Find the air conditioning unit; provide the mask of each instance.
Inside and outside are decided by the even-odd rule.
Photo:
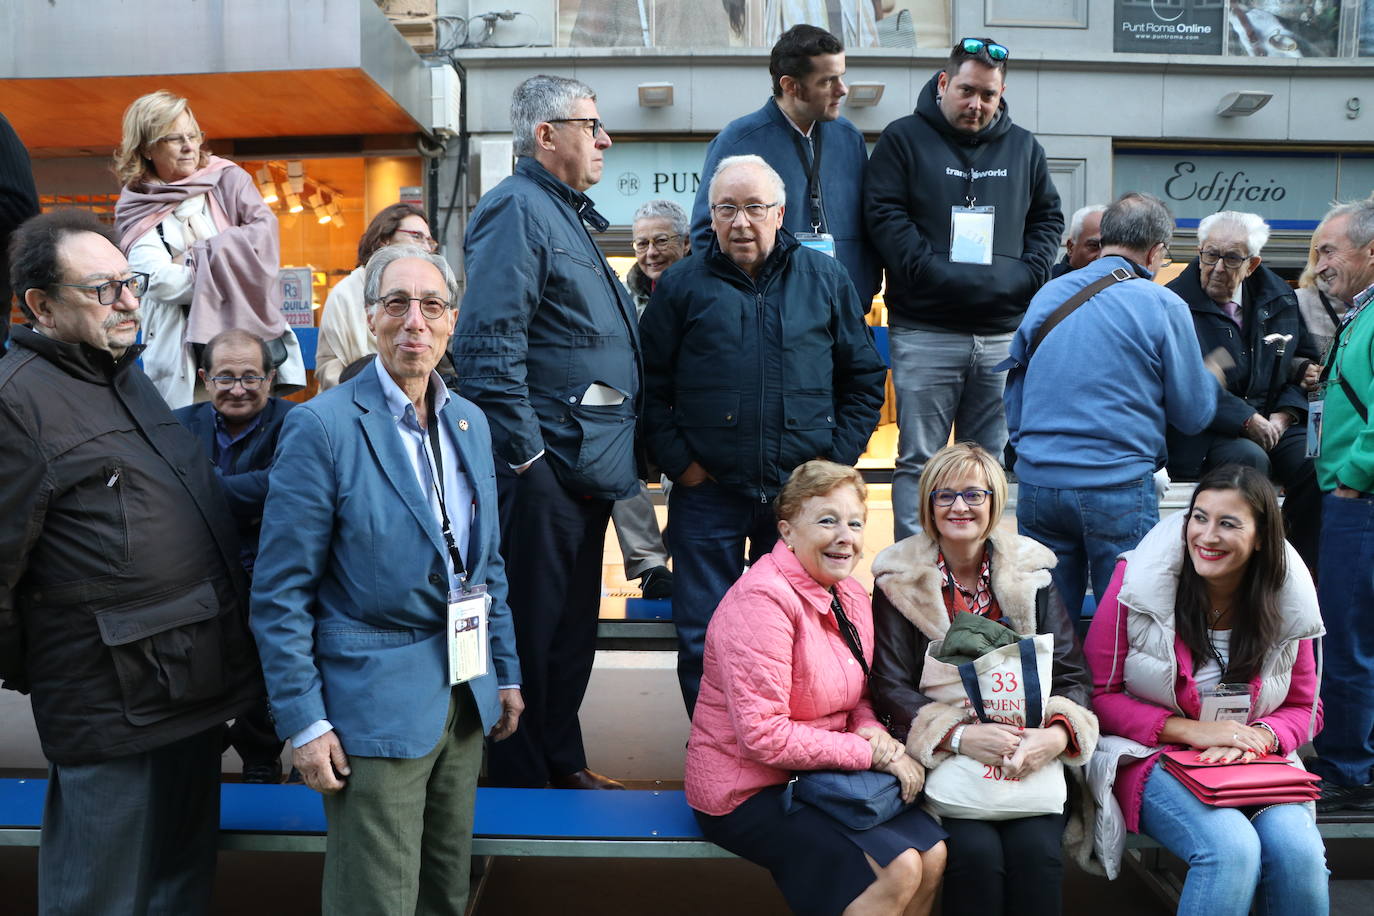
[[[454,67],[443,65],[430,68],[431,91],[430,95],[431,107],[429,128],[436,134],[456,136],[460,132],[462,99],[461,94],[461,81]]]

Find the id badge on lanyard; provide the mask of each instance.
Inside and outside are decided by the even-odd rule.
[[[795,234],[795,237],[802,246],[816,250],[833,258],[836,254],[835,240],[832,234],[821,232],[800,232]]]
[[[995,217],[995,207],[989,206],[977,207],[971,206],[951,206],[951,224],[949,258],[950,262],[992,265]]]
[[[450,685],[458,685],[487,674],[489,669],[488,619],[492,600],[484,584],[451,590],[448,595],[446,626]]]
[[[1218,684],[1216,688],[1202,695],[1199,721],[1225,721],[1243,723],[1248,723],[1251,704],[1249,685],[1243,684]]]
[[[1324,382],[1308,393],[1308,415],[1306,433],[1306,457],[1311,458],[1320,457],[1321,449],[1321,431],[1323,418],[1326,383]]]

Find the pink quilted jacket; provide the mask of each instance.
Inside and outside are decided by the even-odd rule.
[[[802,568],[780,540],[770,555],[759,561],[729,590],[715,612],[707,631],[703,675],[686,756],[685,791],[691,807],[716,817],[730,812],[762,788],[788,781],[795,771],[822,769],[866,770],[872,762],[869,741],[852,733],[863,726],[877,726],[862,671],[842,637],[830,609],[830,594]],[[861,583],[851,577],[837,585],[844,611],[858,630],[865,660],[872,663],[873,641],[871,602]]]

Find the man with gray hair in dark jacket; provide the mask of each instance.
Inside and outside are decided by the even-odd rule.
[[[589,234],[610,225],[584,193],[602,178],[603,153],[612,143],[599,118],[594,90],[577,80],[541,75],[524,80],[513,93],[511,117],[517,161],[513,174],[481,198],[469,224],[465,247],[468,284],[451,350],[462,394],[480,407],[490,421],[498,477],[502,538],[526,707],[520,730],[510,739],[491,747],[490,780],[500,786],[622,789],[622,784],[588,770],[577,713],[591,673],[599,611],[602,545],[613,502],[638,492],[634,444],[641,376],[635,305]]]

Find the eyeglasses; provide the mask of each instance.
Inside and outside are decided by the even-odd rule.
[[[1199,261],[1206,266],[1213,266],[1220,260],[1224,262],[1227,269],[1233,270],[1238,268],[1248,260],[1248,256],[1233,252],[1223,254],[1211,248],[1199,251]]]
[[[246,392],[251,392],[259,390],[263,383],[267,381],[267,377],[248,375],[238,377],[230,376],[214,376],[207,379],[220,391],[230,391],[237,385],[241,385]]]
[[[715,219],[724,222],[732,222],[742,209],[749,222],[757,222],[765,218],[769,210],[779,204],[775,202],[770,204],[756,203],[747,204],[742,207],[732,204],[712,204],[710,208]]]
[[[601,119],[592,117],[578,117],[574,118],[560,118],[548,119],[548,123],[580,123],[589,126],[591,130],[591,135],[594,139],[599,133],[605,133],[609,136]]]
[[[957,499],[962,498],[965,504],[970,507],[982,505],[988,497],[992,496],[992,491],[984,489],[971,489],[960,491],[948,489],[937,489],[932,492],[930,497],[933,504],[938,507],[951,507]]]
[[[205,134],[202,130],[194,133],[168,135],[157,138],[154,142],[171,146],[181,146],[186,144],[195,145],[199,145],[205,140]]]
[[[98,303],[104,306],[114,305],[119,299],[124,288],[128,288],[134,298],[138,299],[146,292],[149,284],[149,273],[136,272],[126,279],[120,280],[111,280],[98,285],[85,285],[62,283],[53,284],[54,286],[65,287],[96,291]]]
[[[432,253],[436,251],[438,247],[437,241],[429,235],[418,231],[402,229],[398,228],[394,233],[408,236],[416,244],[425,248]]]
[[[668,245],[678,240],[682,237],[676,233],[671,235],[661,235],[648,239],[637,239],[632,242],[633,250],[638,254],[642,254],[648,251],[651,246],[660,251],[664,250]]]
[[[1009,50],[1004,46],[988,39],[970,38],[962,38],[955,49],[970,55],[976,55],[986,49],[987,56],[994,61],[1001,62],[1009,59]]]
[[[409,311],[411,302],[418,302],[422,316],[431,320],[440,318],[452,306],[449,302],[441,298],[432,296],[420,298],[397,295],[392,295],[381,301],[381,305],[387,314],[393,317],[405,317]]]

